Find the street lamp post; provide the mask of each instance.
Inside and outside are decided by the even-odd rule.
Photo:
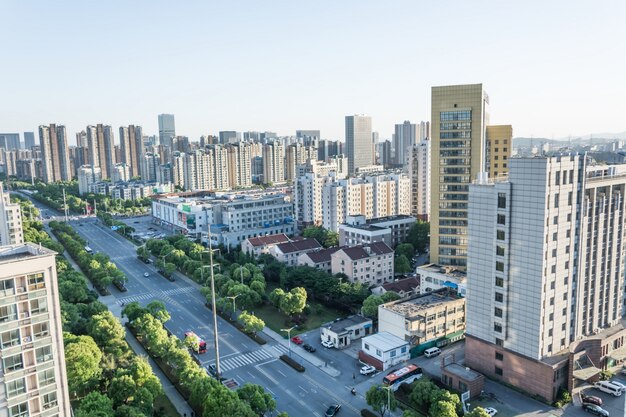
[[[281,329],[281,331],[284,331],[288,333],[288,339],[289,353],[290,358],[291,356],[291,338],[290,334],[293,329],[297,327],[297,325],[295,325],[288,329]]]
[[[231,299],[233,303],[233,313],[237,312],[236,311],[236,306],[235,301],[238,296],[242,294],[238,294],[234,296],[226,296],[225,298]]]
[[[213,251],[219,249],[213,249],[212,246],[211,233],[210,229],[211,225],[209,223],[208,228],[208,237],[210,270],[211,286],[211,302],[213,315],[214,335],[214,339],[216,359],[216,375],[219,380],[221,373],[219,351],[219,346],[218,331],[217,320],[216,305],[215,286],[213,264]]]
[[[388,396],[387,409],[388,413],[391,414],[390,405],[390,392],[392,388],[390,384],[389,386],[382,386],[381,388],[385,390],[387,390],[387,398]]]

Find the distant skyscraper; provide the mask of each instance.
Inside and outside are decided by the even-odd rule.
[[[426,138],[414,145],[409,150],[408,163],[408,172],[411,179],[411,215],[420,219],[427,221],[429,217],[430,208],[430,160],[430,140]]]
[[[2,414],[8,416],[72,416],[65,363],[62,323],[55,260],[56,253],[48,249],[28,243],[19,245],[3,246],[0,252],[0,281],[4,289],[0,292],[0,305],[2,305],[2,377],[0,381],[0,401],[2,405]]]
[[[35,147],[35,136],[34,132],[23,132],[24,138],[24,143],[25,149],[30,150],[34,145]]]
[[[84,130],[76,133],[76,139],[77,147],[88,148],[88,141],[87,134]]]
[[[350,174],[353,174],[357,168],[372,165],[374,162],[374,155],[372,139],[371,117],[364,115],[345,116],[346,155],[348,158],[348,165]]]
[[[126,163],[130,168],[130,173],[131,177],[139,176],[141,168],[140,166],[144,151],[142,132],[141,126],[130,125],[127,127],[120,127],[119,131],[120,133],[120,140],[121,162]]]
[[[512,152],[512,125],[492,125],[486,127],[487,149],[487,162],[489,177],[494,178],[502,177],[507,175],[509,171],[508,166],[508,160]]]
[[[488,123],[488,97],[481,84],[432,87],[431,108],[432,133],[431,148],[431,172],[435,173],[431,178],[431,216],[430,251],[431,262],[465,268],[467,261],[467,207],[469,185],[479,172],[484,172],[486,158],[485,127]]]
[[[219,134],[219,143],[221,144],[238,143],[241,137],[239,133],[235,131],[220,131]]]
[[[160,114],[158,116],[159,136],[160,144],[172,147],[172,138],[176,136],[175,129],[175,119],[173,114]]]
[[[248,187],[252,186],[251,161],[251,144],[244,142],[236,144],[227,145],[228,159],[229,186],[233,189],[240,187]]]
[[[274,141],[263,145],[263,181],[267,184],[284,183],[285,179],[285,148],[281,141]]]
[[[392,163],[392,156],[391,141],[387,140],[386,141],[380,142],[376,144],[378,155],[378,165],[382,165],[386,168],[390,167]]]
[[[24,240],[23,238],[22,217],[20,207],[18,203],[11,203],[9,196],[9,193],[4,192],[2,183],[0,183],[0,246],[19,244],[23,244]]]
[[[313,146],[317,147],[320,140],[321,140],[320,131],[318,130],[296,130],[296,137],[298,141],[303,143],[306,146]]]
[[[427,138],[430,138],[430,122],[426,121],[421,121],[417,129],[417,134],[416,141],[421,141]]]
[[[43,164],[43,179],[46,183],[71,180],[68,140],[67,139],[65,126],[61,125],[51,124],[48,126],[39,125],[39,133]]]
[[[108,125],[99,124],[95,126],[87,126],[86,130],[87,136],[87,140],[89,151],[89,164],[95,167],[100,167],[103,179],[108,179],[110,176],[110,168],[115,164],[114,147],[114,139],[112,127]]]
[[[410,149],[416,142],[416,125],[404,120],[404,124],[395,124],[394,142],[395,156],[394,161],[396,165],[401,166],[405,165],[408,160],[408,154]]]
[[[20,149],[20,140],[19,133],[0,133],[0,148],[3,148],[7,150],[15,150]]]

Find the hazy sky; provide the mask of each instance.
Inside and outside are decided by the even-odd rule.
[[[368,113],[382,139],[390,137],[395,123],[430,119],[430,86],[482,82],[490,96],[492,124],[513,124],[514,136],[559,137],[597,132],[620,132],[626,130],[626,0],[580,1],[366,1],[362,0],[268,1],[0,1],[0,132],[35,130],[39,124],[65,123],[71,138],[88,124],[104,123],[114,125],[141,124],[147,134],[157,133],[157,113],[175,113],[177,133],[196,140],[200,135],[225,130],[271,130],[283,135],[295,134],[296,129],[321,129],[322,137],[344,139],[344,115]]]

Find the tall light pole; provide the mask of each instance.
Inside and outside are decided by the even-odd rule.
[[[211,225],[209,223],[208,228],[209,259],[210,263],[211,293],[213,317],[214,331],[214,339],[216,358],[216,372],[218,380],[221,375],[219,351],[218,329],[217,322],[216,304],[215,287],[213,265],[213,250],[212,246],[211,233],[210,229]]]
[[[391,414],[390,405],[390,394],[392,387],[391,385],[387,386],[382,386],[379,388],[386,390],[387,390],[387,395],[388,399],[387,406],[388,413]]]
[[[287,332],[288,336],[289,355],[291,358],[291,338],[290,334],[293,329],[297,327],[297,325],[295,325],[288,329],[281,329],[281,331],[283,331]]]
[[[233,313],[237,312],[236,311],[236,306],[235,301],[238,296],[242,294],[238,294],[234,296],[226,296],[225,298],[231,299],[233,303]]]

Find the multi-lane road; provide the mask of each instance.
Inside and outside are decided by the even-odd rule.
[[[267,345],[260,346],[218,316],[219,349],[223,376],[235,379],[240,385],[248,382],[261,385],[276,398],[278,410],[285,411],[292,416],[322,416],[328,405],[335,403],[342,404],[341,414],[345,416],[358,415],[361,408],[367,407],[363,397],[349,395],[349,390],[342,378],[333,378],[297,355],[299,348],[294,348],[293,355],[307,367],[306,373],[299,374],[277,358],[286,353],[288,348],[267,336]],[[134,245],[93,218],[70,221],[70,223],[94,251],[106,253],[128,277],[127,292],[121,293],[114,287],[109,288],[113,296],[109,298],[109,304],[120,306],[125,303],[136,301],[143,305],[155,300],[163,301],[172,318],[165,325],[182,340],[186,331],[192,330],[207,342],[207,353],[199,356],[203,366],[215,362],[215,351],[213,342],[212,313],[205,306],[205,300],[194,283],[180,276],[172,283],[157,273],[152,264],[147,265],[137,259]]]

